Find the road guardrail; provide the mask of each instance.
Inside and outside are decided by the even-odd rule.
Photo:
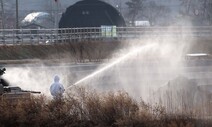
[[[93,27],[77,28],[73,28],[51,29],[0,29],[0,44],[49,44],[61,42],[71,42],[86,41],[93,40],[91,41],[108,40],[123,40],[139,38],[146,37],[183,37],[187,36],[192,37],[212,37],[212,27],[205,26],[197,27],[176,26],[174,27],[120,27],[110,26],[107,26],[103,27]]]

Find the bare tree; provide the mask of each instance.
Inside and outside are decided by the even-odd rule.
[[[199,0],[201,6],[200,10],[201,9],[200,11],[203,13],[199,13],[203,15],[203,19],[204,17],[206,21],[211,25],[212,25],[212,1],[210,0]]]
[[[181,9],[180,13],[184,15],[189,15],[189,14],[191,10],[192,4],[192,0],[179,0],[181,3],[182,8]]]
[[[178,0],[181,1],[181,8],[180,13],[183,17],[188,19],[194,23],[198,25],[205,25],[206,22],[212,22],[210,21],[212,17],[210,13],[211,7],[210,8],[210,4],[212,1],[210,0]]]
[[[122,13],[122,9],[123,5],[121,4],[123,4],[123,0],[115,0],[114,3],[119,12]]]
[[[1,3],[1,24],[3,26],[1,26],[3,30],[5,28],[4,21],[4,5],[3,0],[0,1]]]
[[[180,14],[185,14],[184,17],[185,15],[191,17],[193,21],[194,20],[197,20],[198,18],[198,23],[201,24],[205,25],[207,24],[212,25],[212,1],[210,0],[197,0],[190,2],[189,8],[189,12],[187,8],[187,13],[182,13]]]
[[[131,22],[132,20],[133,25],[135,25],[135,21],[140,12],[142,12],[144,9],[144,2],[147,0],[132,0],[130,1],[129,1],[125,3],[128,7],[129,11],[128,15],[131,17]]]
[[[0,1],[1,7],[0,11],[1,27],[2,29],[7,28],[8,28],[8,25],[10,29],[13,25],[14,20],[15,22],[13,15],[14,13],[12,8],[14,8],[14,5],[11,4],[11,1],[6,0],[2,0]]]
[[[212,25],[212,2],[208,3],[207,2],[206,10],[205,14],[206,12],[206,20],[210,23],[208,24]]]
[[[143,14],[145,18],[146,17],[148,19],[151,25],[155,25],[157,21],[158,22],[160,19],[164,19],[168,17],[170,13],[170,8],[167,7],[162,5],[158,5],[154,2],[156,1],[150,1],[150,3],[149,1],[145,7],[145,10]],[[163,21],[165,25],[165,23],[167,21]]]

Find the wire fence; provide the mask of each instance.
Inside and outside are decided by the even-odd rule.
[[[59,43],[70,42],[91,41],[114,40],[119,40],[136,39],[148,37],[148,38],[159,37],[198,37],[211,38],[212,36],[212,27],[203,26],[199,27],[187,27],[183,26],[169,27],[123,27],[107,26],[104,26],[100,27],[96,27],[78,28],[74,28],[52,29],[0,29],[0,44],[46,44]]]

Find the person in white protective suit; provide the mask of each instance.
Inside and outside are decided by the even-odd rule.
[[[54,78],[54,82],[50,87],[50,92],[54,99],[61,99],[63,96],[63,94],[65,90],[62,84],[60,83],[59,82],[60,79],[59,76],[55,76]]]

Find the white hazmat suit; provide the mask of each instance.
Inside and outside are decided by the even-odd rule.
[[[50,89],[51,95],[52,95],[54,99],[59,98],[61,98],[65,90],[62,84],[60,83],[59,82],[60,78],[57,76],[54,77],[54,82],[51,86]]]

